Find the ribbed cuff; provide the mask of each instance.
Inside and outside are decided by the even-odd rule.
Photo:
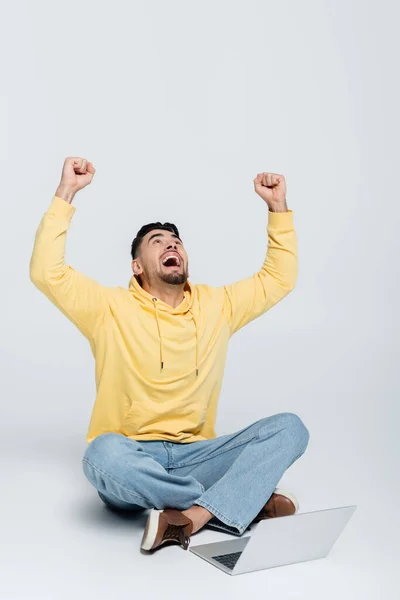
[[[268,211],[268,227],[271,227],[275,229],[289,229],[294,227],[294,218],[293,211],[289,209],[288,211],[282,212],[276,212]]]
[[[48,212],[57,216],[64,217],[71,220],[76,210],[76,206],[73,206],[63,199],[57,196],[53,196],[51,203],[47,212]]]

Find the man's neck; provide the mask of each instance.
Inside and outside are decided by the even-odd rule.
[[[149,286],[145,283],[143,283],[143,289],[154,297],[158,298],[167,304],[175,308],[183,301],[184,297],[184,285],[177,285],[165,284],[165,283],[158,287],[153,285],[154,286]]]

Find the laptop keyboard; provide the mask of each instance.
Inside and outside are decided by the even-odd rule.
[[[221,555],[213,556],[212,558],[232,570],[235,566],[239,558],[242,553],[242,551],[238,552],[235,552]]]

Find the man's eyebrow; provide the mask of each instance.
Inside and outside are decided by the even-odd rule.
[[[156,237],[164,237],[164,234],[162,233],[156,233],[152,235],[151,235],[148,240],[148,242],[149,244],[151,240]],[[176,238],[180,240],[181,241],[179,237],[176,234],[172,233],[171,235]]]

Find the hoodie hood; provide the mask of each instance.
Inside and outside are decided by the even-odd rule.
[[[195,371],[197,377],[199,372],[198,365],[198,360],[199,356],[198,345],[199,334],[198,325],[195,317],[192,311],[192,307],[194,298],[194,286],[187,280],[184,287],[184,299],[178,306],[174,308],[160,299],[150,294],[141,287],[135,275],[133,275],[129,282],[129,290],[142,309],[153,313],[156,321],[160,344],[160,367],[162,371],[164,367],[162,329],[160,325],[159,313],[168,313],[176,316],[189,314],[194,323],[196,338],[196,358]]]

